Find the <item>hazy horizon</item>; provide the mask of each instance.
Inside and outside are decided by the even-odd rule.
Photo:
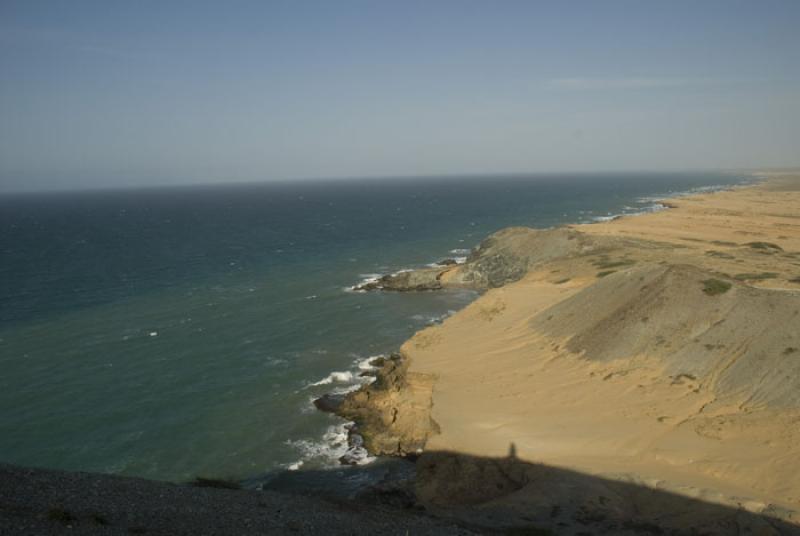
[[[800,167],[800,71],[799,3],[788,0],[645,3],[621,0],[604,3],[577,2],[568,4],[456,2],[381,4],[365,2],[238,2],[233,5],[83,2],[4,2],[0,7],[0,192],[326,179],[537,173],[721,170]]]
[[[760,172],[781,173],[795,171],[799,168],[764,168],[715,169],[711,168],[646,170],[639,169],[559,171],[511,172],[477,172],[405,175],[342,176],[320,177],[296,177],[261,179],[188,181],[176,182],[140,180],[126,183],[117,181],[101,184],[75,184],[68,187],[49,186],[12,188],[0,188],[0,196],[9,196],[45,193],[55,194],[62,193],[129,191],[145,190],[222,187],[243,187],[265,185],[291,185],[295,184],[316,185],[327,185],[331,183],[366,183],[386,181],[399,182],[409,182],[429,180],[434,182],[459,181],[478,182],[519,178],[523,179],[546,180],[561,177],[572,179],[584,177],[599,178],[634,178],[640,176],[661,176],[668,178],[683,175],[696,175],[700,176],[709,174],[730,175],[753,175]]]

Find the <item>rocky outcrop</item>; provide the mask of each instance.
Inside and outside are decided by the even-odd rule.
[[[374,281],[370,281],[354,288],[357,291],[367,291],[380,290],[400,292],[409,291],[420,291],[437,290],[442,288],[442,284],[440,280],[441,276],[446,270],[441,267],[429,268],[405,271],[385,275]]]
[[[480,289],[495,288],[520,279],[535,266],[552,260],[590,252],[598,247],[598,240],[576,230],[565,228],[559,228],[540,230],[522,227],[511,227],[494,233],[483,241],[471,253],[457,275],[450,280],[452,284],[459,284]]]
[[[474,249],[463,264],[459,264],[452,258],[440,262],[437,267],[411,270],[385,275],[376,280],[357,286],[354,290],[367,291],[379,290],[392,291],[410,291],[437,290],[447,287],[465,287],[481,290],[498,287],[520,279],[531,269],[537,265],[559,258],[582,254],[597,250],[604,241],[602,238],[591,237],[574,229],[560,228],[540,230],[522,227],[512,227],[494,233]]]
[[[363,446],[372,454],[397,455],[401,456],[416,453],[423,448],[429,435],[438,431],[438,426],[431,418],[432,390],[434,379],[427,375],[408,372],[408,360],[398,354],[394,354],[383,362],[373,383],[347,395],[335,413],[357,424],[352,433],[363,438]]]

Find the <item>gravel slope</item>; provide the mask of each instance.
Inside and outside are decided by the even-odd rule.
[[[7,535],[115,534],[182,535],[330,534],[465,535],[476,534],[447,522],[406,510],[360,504],[349,501],[330,501],[319,498],[281,493],[192,487],[139,479],[96,474],[24,468],[0,464],[0,535]]]

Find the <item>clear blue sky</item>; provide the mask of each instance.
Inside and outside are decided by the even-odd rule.
[[[800,166],[800,0],[644,1],[349,1],[221,2],[3,0],[0,4],[0,190],[327,177],[503,172]]]

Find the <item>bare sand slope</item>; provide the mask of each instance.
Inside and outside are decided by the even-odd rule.
[[[558,231],[557,246],[526,263],[527,272],[505,279],[518,280],[490,290],[470,306],[439,325],[419,332],[402,347],[411,374],[434,379],[431,416],[441,430],[427,439],[425,451],[452,451],[478,456],[505,456],[512,448],[519,459],[638,483],[756,512],[781,509],[785,518],[799,523],[793,511],[800,511],[800,279],[800,182],[794,176],[752,187],[679,199],[669,211]],[[458,285],[472,277],[469,264],[444,273],[443,282]],[[508,232],[523,242],[531,240],[529,229]]]
[[[774,177],[759,185],[715,193],[671,199],[667,203],[672,209],[637,217],[628,217],[601,224],[572,226],[592,236],[636,238],[668,243],[678,247],[673,257],[684,258],[689,263],[721,270],[757,286],[800,289],[800,280],[789,285],[786,281],[800,277],[800,175],[789,174]],[[763,279],[746,277],[752,275],[775,275]],[[670,256],[661,260],[670,261]]]

